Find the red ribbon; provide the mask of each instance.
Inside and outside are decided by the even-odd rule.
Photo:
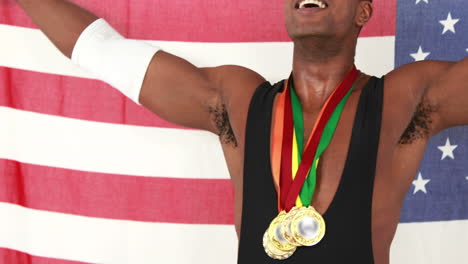
[[[327,123],[334,110],[352,86],[358,76],[358,71],[354,65],[351,70],[329,98],[328,103],[324,105],[322,114],[316,122],[315,127],[310,136],[306,147],[302,156],[302,159],[295,177],[293,181],[292,174],[292,153],[293,131],[294,128],[290,95],[290,89],[288,84],[286,94],[284,117],[283,144],[281,163],[280,196],[282,209],[289,211],[294,205],[305,181],[314,159],[322,134]]]
[[[285,91],[286,97],[284,107],[284,115],[283,140],[281,164],[280,190],[281,192],[280,196],[281,202],[280,204],[282,209],[286,209],[284,201],[285,201],[287,193],[284,191],[289,189],[293,182],[292,173],[292,153],[293,133],[294,129],[293,124],[293,117],[291,100],[290,96],[290,83],[289,81]]]

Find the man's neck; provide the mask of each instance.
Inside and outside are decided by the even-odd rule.
[[[304,112],[314,112],[319,111],[329,96],[341,82],[354,65],[355,47],[356,43],[350,43],[351,46],[346,46],[342,43],[317,44],[321,42],[312,42],[307,45],[300,43],[294,43],[293,67],[294,87],[301,102],[302,106]]]

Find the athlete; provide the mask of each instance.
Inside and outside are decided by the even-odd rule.
[[[362,28],[371,19],[373,11],[372,0],[284,0],[284,11],[287,30],[294,44],[292,79],[273,86],[253,70],[237,66],[223,66],[208,68],[198,68],[183,59],[138,41],[127,40],[116,32],[102,19],[70,2],[63,0],[16,0],[26,12],[61,52],[79,65],[95,74],[159,116],[179,125],[210,131],[218,135],[221,143],[235,190],[235,225],[239,238],[239,263],[372,263],[389,264],[389,251],[398,223],[403,200],[412,183],[424,154],[425,148],[431,136],[451,126],[468,125],[468,58],[457,62],[427,61],[408,64],[387,74],[383,79],[356,72],[354,89],[350,92],[330,144],[321,157],[317,170],[317,181],[311,205],[327,221],[327,230],[322,242],[313,247],[301,247],[286,260],[273,259],[263,250],[262,236],[273,218],[278,215],[277,196],[270,168],[270,144],[274,145],[270,132],[275,131],[273,114],[279,107],[281,95],[292,85],[302,108],[304,140],[314,133],[318,121],[323,115],[322,109],[337,88],[353,71],[357,39]]]

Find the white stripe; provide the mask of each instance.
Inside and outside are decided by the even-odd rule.
[[[221,147],[215,135],[205,131],[144,127],[94,122],[35,113],[13,109],[5,107],[0,107],[0,158],[20,161],[25,163],[87,171],[118,174],[161,177],[230,179],[225,163]]]
[[[10,204],[0,203],[0,246],[17,250],[44,257],[58,258],[95,263],[111,263],[115,264],[126,263],[166,263],[170,264],[203,263],[236,263],[237,243],[234,228],[230,226],[168,224],[113,220],[84,217],[29,209]],[[468,256],[465,251],[468,243],[468,220],[458,221],[406,224],[400,224],[391,250],[391,263],[436,264],[444,263],[457,264],[468,263]]]
[[[244,66],[257,71],[271,82],[286,78],[291,69],[292,59],[292,43],[282,42],[256,43],[206,43],[184,42],[150,41],[163,49],[188,60],[199,67],[204,67],[231,64]],[[33,71],[89,78],[93,77],[77,68],[53,46],[39,30],[6,25],[0,25],[0,35],[2,40],[0,44],[0,65],[3,66]],[[358,44],[356,62],[360,69],[367,73],[379,76],[391,71],[394,66],[394,37],[373,37],[369,38],[360,38]]]
[[[394,240],[391,252],[391,263],[432,264],[440,264],[444,263],[457,264],[464,264],[468,263],[468,256],[467,252],[468,240],[468,220],[460,221],[434,222],[421,223],[401,224],[398,227],[396,236]]]
[[[176,264],[197,263],[216,264],[223,263],[232,264],[236,263],[237,247],[237,240],[234,226],[194,225],[151,223],[91,218],[29,209],[10,204],[0,203],[0,246],[24,252],[38,256],[96,263],[129,264],[152,264],[157,263]]]

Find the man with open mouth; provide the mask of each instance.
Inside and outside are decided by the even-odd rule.
[[[187,61],[144,42],[126,39],[117,32],[104,20],[70,2],[63,0],[16,0],[62,53],[82,68],[91,72],[135,101],[167,120],[180,125],[210,131],[219,136],[235,191],[235,224],[239,240],[238,263],[369,263],[388,264],[391,245],[399,220],[402,203],[422,160],[425,148],[431,136],[451,126],[468,125],[468,58],[458,62],[426,61],[405,65],[380,78],[360,72],[354,63],[358,35],[373,15],[372,0],[284,0],[284,12],[287,31],[294,44],[292,73],[288,79],[272,85],[252,69],[230,65],[199,69]]]

